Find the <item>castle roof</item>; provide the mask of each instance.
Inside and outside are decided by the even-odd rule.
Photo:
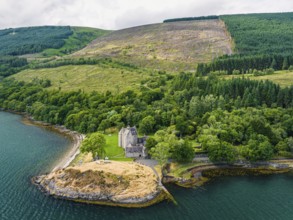
[[[137,132],[136,127],[132,127],[131,126],[130,131],[132,135],[137,135]]]

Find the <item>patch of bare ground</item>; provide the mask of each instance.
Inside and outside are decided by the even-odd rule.
[[[226,30],[224,23],[219,20],[206,20],[204,21],[192,21],[155,24],[136,27],[116,31],[106,36],[97,39],[82,50],[74,54],[74,56],[84,56],[107,57],[116,58],[123,61],[141,66],[161,69],[174,70],[191,70],[195,68],[197,63],[208,62],[218,56],[232,53],[231,39]]]

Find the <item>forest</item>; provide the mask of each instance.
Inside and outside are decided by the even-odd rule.
[[[202,150],[208,152],[209,158],[214,162],[224,161],[232,162],[240,158],[244,158],[251,161],[271,159],[273,156],[292,157],[293,146],[292,142],[293,126],[293,87],[283,88],[269,81],[257,81],[241,78],[230,80],[225,80],[212,76],[207,78],[197,77],[192,74],[182,73],[175,77],[160,71],[146,82],[148,87],[142,86],[139,92],[129,91],[118,94],[113,94],[109,92],[102,94],[96,92],[86,93],[80,91],[64,93],[57,90],[49,90],[43,89],[50,86],[50,82],[41,80],[35,80],[31,83],[18,82],[12,79],[4,79],[0,87],[0,105],[2,109],[28,113],[36,119],[55,124],[64,124],[67,128],[84,133],[90,133],[98,131],[103,132],[110,128],[120,128],[127,125],[137,125],[140,133],[153,135],[147,146],[151,153],[159,149],[166,149],[171,156],[179,161],[191,160],[195,151],[190,151],[192,142],[198,142],[202,144]]]
[[[54,67],[64,65],[69,65],[73,64],[77,65],[90,64],[96,64],[97,62],[92,60],[90,61],[85,59],[75,60],[61,60],[55,61],[53,56],[63,56],[74,52],[86,46],[90,42],[100,36],[102,36],[110,32],[110,31],[92,28],[80,27],[58,26],[43,26],[41,27],[13,28],[2,30],[0,30],[0,80],[4,77],[9,76],[28,68],[35,68]],[[42,58],[46,57],[46,59],[38,59],[28,62],[27,57],[21,55],[34,54],[39,53],[37,56]]]
[[[0,80],[5,77],[12,75],[26,68],[28,65],[27,59],[10,56],[0,56]]]
[[[37,53],[42,51],[48,48],[59,48],[63,46],[65,42],[64,40],[74,33],[69,26],[44,26],[40,27],[15,28],[0,30],[0,55],[13,55],[11,56],[19,55]]]
[[[243,55],[260,55],[266,54],[287,56],[292,54],[293,44],[292,46],[293,34],[293,13],[282,13],[260,14],[237,15],[233,15],[219,16],[225,22],[226,26],[232,37],[235,42],[236,52]]]
[[[65,42],[65,39],[69,37],[73,33],[70,27],[52,26],[46,26],[42,27],[12,28],[8,29],[0,30],[0,80],[4,77],[12,75],[28,67],[28,63],[26,58],[22,58],[18,57],[19,55],[37,53],[41,52],[48,48],[59,48],[63,46]]]
[[[234,47],[235,54],[228,56],[227,55],[214,59],[213,63],[205,64],[199,64],[198,73],[204,75],[210,72],[218,71],[222,71],[226,74],[233,74],[233,70],[239,71],[242,74],[247,73],[251,73],[255,70],[262,71],[269,68],[276,70],[288,70],[291,65],[293,69],[293,47],[292,43],[293,39],[293,13],[270,13],[268,14],[258,14],[236,15],[228,15],[220,16],[220,19],[224,21],[227,28],[234,42],[235,48]]]

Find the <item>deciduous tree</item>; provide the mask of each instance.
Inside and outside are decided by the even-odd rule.
[[[85,153],[92,153],[93,158],[100,157],[98,158],[103,158],[105,155],[105,146],[106,142],[105,138],[103,134],[96,132],[98,133],[93,133],[87,136],[83,141],[81,147],[81,152]]]

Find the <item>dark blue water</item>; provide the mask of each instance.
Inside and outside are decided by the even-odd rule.
[[[38,127],[21,124],[21,116],[0,112],[0,220],[39,219],[61,220],[106,219],[149,219],[153,220],[160,219],[238,219],[283,219],[293,219],[293,175],[277,175],[262,177],[222,177],[215,180],[198,189],[185,189],[173,186],[167,187],[178,202],[177,206],[171,203],[164,202],[148,208],[140,209],[130,209],[88,205],[57,199],[44,195],[30,182],[30,177],[50,171],[56,161],[56,158],[60,158],[68,149],[69,141],[65,138],[56,134]]]

